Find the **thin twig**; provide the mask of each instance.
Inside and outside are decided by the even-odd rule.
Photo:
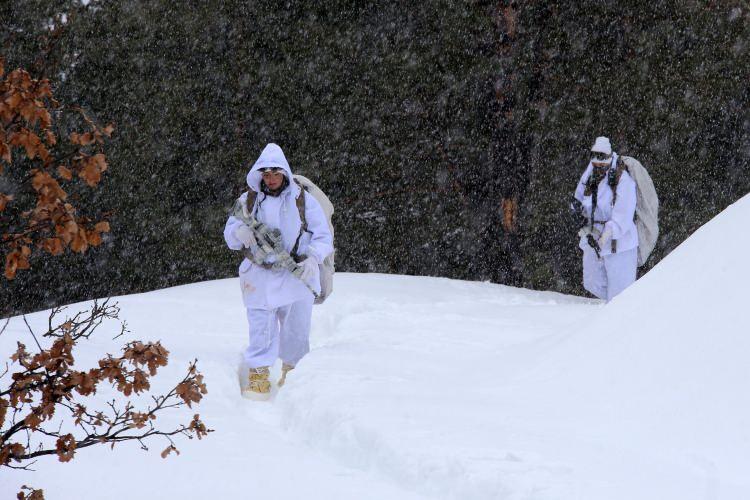
[[[10,317],[6,319],[5,322],[0,330],[0,335],[2,335],[5,331],[10,321]]]
[[[26,315],[23,315],[23,320],[25,323],[29,331],[38,347],[39,351],[42,352],[43,350],[32,329],[26,318]]]

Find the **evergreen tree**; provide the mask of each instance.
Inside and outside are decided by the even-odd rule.
[[[87,3],[26,1],[0,7],[13,28],[2,40],[9,67],[30,61],[55,13],[68,13],[44,69],[59,85],[56,94],[114,122],[117,127],[109,150],[110,170],[99,206],[112,207],[112,234],[85,264],[72,256],[53,262],[37,261],[46,270],[45,284],[18,279],[14,291],[0,290],[4,312],[235,275],[239,256],[227,250],[220,235],[228,207],[244,188],[245,174],[267,141],[281,144],[294,170],[318,182],[334,202],[338,270],[437,275],[582,294],[576,230],[566,219],[567,206],[595,135],[609,135],[617,152],[637,157],[650,170],[660,196],[662,235],[649,265],[657,262],[698,227],[749,190],[748,75],[749,11],[741,2],[603,2],[425,1],[408,5],[394,1],[366,3],[347,0],[271,2],[94,1]],[[77,271],[79,285],[62,287],[57,275]]]

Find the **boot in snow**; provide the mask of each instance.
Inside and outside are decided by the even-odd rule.
[[[260,400],[266,400],[270,398],[271,388],[269,378],[269,367],[259,367],[257,368],[249,368],[249,382],[247,387],[243,391],[243,396],[251,399]]]
[[[278,387],[282,387],[284,384],[286,379],[287,373],[293,369],[295,368],[293,367],[295,366],[284,363],[282,364],[281,373],[281,377],[277,383]]]

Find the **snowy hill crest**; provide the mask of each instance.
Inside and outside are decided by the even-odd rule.
[[[750,273],[746,255],[750,199],[745,197],[706,225],[638,282],[605,307],[597,301],[488,284],[403,276],[338,274],[336,295],[313,312],[313,348],[271,403],[252,403],[239,398],[236,370],[238,354],[246,343],[245,321],[236,280],[208,282],[119,298],[123,317],[140,337],[158,336],[171,350],[176,365],[197,356],[210,391],[201,407],[202,418],[217,431],[202,442],[185,443],[182,455],[165,460],[133,447],[117,451],[85,450],[70,465],[39,461],[36,473],[3,471],[3,491],[27,483],[46,489],[49,498],[102,498],[97,486],[69,479],[97,474],[108,477],[108,498],[129,498],[130,486],[111,471],[123,465],[153,488],[153,499],[164,476],[173,479],[161,498],[432,498],[561,500],[704,499],[738,500],[750,498],[750,403],[745,385],[750,378],[750,321],[745,304]],[[22,321],[15,317],[8,331],[20,332]],[[45,313],[28,316],[31,322],[44,322]],[[4,337],[0,354],[5,355],[10,345]]]

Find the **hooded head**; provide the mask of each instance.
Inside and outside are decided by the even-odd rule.
[[[595,142],[591,149],[592,155],[592,163],[596,166],[611,165],[613,154],[609,138],[602,136],[595,138]]]
[[[299,191],[296,183],[292,182],[293,178],[291,169],[282,150],[277,144],[269,143],[265,147],[247,175],[247,183],[250,188],[257,192],[261,192],[262,170],[274,168],[281,170],[286,179],[285,185],[287,184],[296,197]]]

